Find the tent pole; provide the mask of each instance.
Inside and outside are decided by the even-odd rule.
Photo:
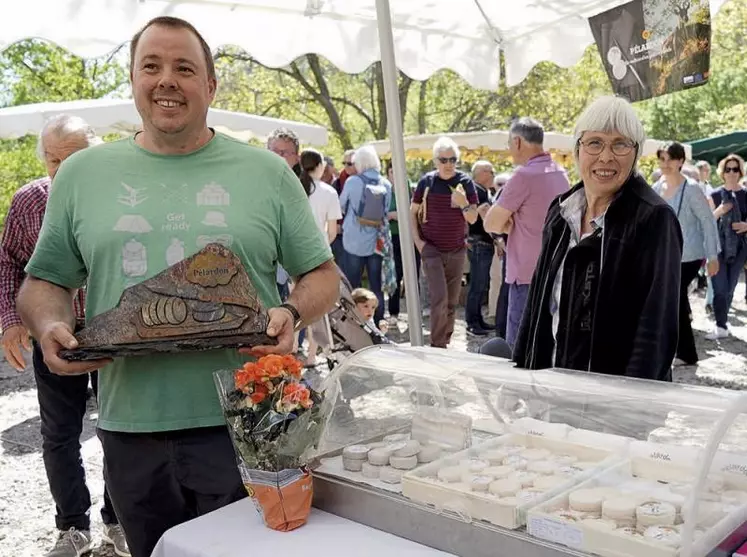
[[[423,346],[422,316],[415,260],[415,249],[411,229],[410,200],[405,161],[405,154],[398,84],[398,71],[396,66],[389,0],[376,0],[377,20],[380,44],[383,80],[394,175],[394,193],[396,198],[404,277],[407,299],[408,330],[412,346]]]

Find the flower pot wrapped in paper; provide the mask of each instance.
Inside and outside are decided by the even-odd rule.
[[[275,530],[290,531],[304,524],[309,516],[312,498],[312,478],[307,466],[307,456],[315,447],[320,439],[328,412],[322,394],[313,390],[301,377],[303,364],[292,356],[268,355],[237,370],[222,370],[214,374],[223,410],[235,448],[240,471],[246,488],[267,526]]]

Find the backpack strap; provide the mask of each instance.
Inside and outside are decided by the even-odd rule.
[[[430,189],[434,183],[435,179],[435,173],[429,173],[426,177],[424,188],[423,197],[421,204],[420,217],[420,224],[427,222],[427,207],[426,202],[428,194]]]

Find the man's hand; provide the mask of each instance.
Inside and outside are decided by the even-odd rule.
[[[491,206],[489,203],[484,203],[479,206],[478,205],[477,212],[481,219],[484,219]]]
[[[707,276],[711,277],[715,276],[719,270],[719,261],[717,258],[711,260],[707,262],[706,268]]]
[[[52,322],[41,331],[39,342],[44,358],[45,363],[51,372],[60,375],[80,375],[97,370],[111,363],[112,359],[107,359],[78,362],[69,362],[59,357],[59,352],[64,349],[73,349],[77,347],[78,343],[69,324],[62,322]]]
[[[254,356],[262,356],[270,354],[288,354],[292,352],[294,343],[294,323],[293,316],[290,311],[284,308],[276,307],[268,310],[269,320],[268,326],[266,332],[269,337],[278,339],[278,345],[268,345],[243,348],[239,349],[240,353],[250,354]]]
[[[460,183],[457,187],[451,187],[451,201],[452,207],[462,208],[470,205],[469,200],[468,202],[464,189]]]
[[[498,257],[503,257],[505,254],[505,243],[503,238],[499,238],[494,241],[494,243],[495,251]]]
[[[3,331],[1,342],[3,351],[6,359],[11,366],[19,372],[24,372],[26,365],[22,349],[29,353],[32,349],[28,330],[22,325],[14,325]]]
[[[745,234],[747,231],[747,222],[736,222],[732,224],[732,229],[738,234]]]

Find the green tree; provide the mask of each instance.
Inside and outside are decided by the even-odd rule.
[[[0,54],[0,104],[10,106],[49,101],[64,101],[111,96],[118,96],[126,90],[127,70],[117,59],[118,53],[100,59],[84,60],[54,45],[38,40],[27,40],[12,45]],[[36,136],[0,141],[0,224],[4,221],[10,201],[17,188],[32,179],[44,175],[45,171],[35,152]]]
[[[638,104],[638,109],[650,136],[658,138],[687,141],[708,137],[715,134],[726,133],[747,127],[747,119],[744,102],[747,97],[747,57],[743,56],[747,48],[747,39],[743,31],[747,24],[747,0],[732,0],[723,6],[713,21],[711,63],[711,74],[707,84],[696,88],[648,100]]]

